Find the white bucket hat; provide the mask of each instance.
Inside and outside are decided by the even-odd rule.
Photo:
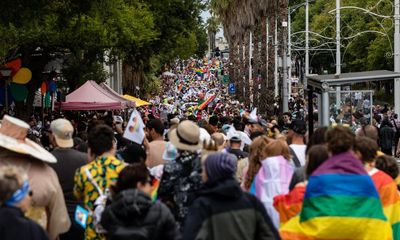
[[[27,123],[23,121],[13,117],[6,115],[3,118],[2,123],[0,129],[0,146],[11,151],[21,154],[29,155],[39,160],[49,163],[56,163],[57,161],[55,157],[41,146],[31,140],[27,138],[27,134],[30,127]]]

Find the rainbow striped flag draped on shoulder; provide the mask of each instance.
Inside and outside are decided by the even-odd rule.
[[[350,152],[346,152],[332,157],[321,165],[310,177],[306,190],[305,196],[301,213],[296,217],[292,219],[281,227],[280,231],[282,239],[293,240],[311,240],[318,239],[323,240],[330,239],[363,240],[392,239],[392,232],[390,224],[384,214],[379,195],[370,176],[366,172],[360,160],[356,159],[354,155]]]
[[[396,182],[387,174],[377,169],[374,169],[368,173],[371,176],[374,183],[380,196],[384,211],[385,215],[388,219],[392,226],[393,235],[393,239],[400,240],[400,197],[398,191]]]

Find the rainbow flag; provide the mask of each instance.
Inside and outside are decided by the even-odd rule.
[[[156,202],[158,198],[158,191],[160,184],[160,180],[156,178],[154,178],[152,183],[152,187],[151,198],[153,202]]]
[[[205,109],[215,98],[217,96],[213,95],[212,96],[208,98],[208,99],[198,106],[198,109],[201,110]]]
[[[198,76],[203,77],[204,77],[204,71],[201,69],[196,69],[195,72]]]
[[[300,215],[294,217],[280,228],[281,239],[294,240],[334,239],[338,240],[351,239],[363,240],[392,239],[392,230],[390,224],[384,214],[379,195],[370,176],[366,172],[361,162],[351,152],[347,152],[333,156],[325,162],[310,176],[305,195],[302,208]]]
[[[383,210],[385,215],[388,219],[392,227],[393,235],[393,239],[400,239],[400,197],[398,191],[396,182],[388,175],[382,171],[377,169],[373,169],[370,173],[372,179],[376,187],[380,197],[383,206]]]
[[[274,198],[274,208],[278,211],[280,219],[280,224],[282,225],[300,213],[302,206],[306,189],[306,188],[305,184],[298,184],[294,189],[287,194],[285,194],[279,195]]]
[[[263,204],[267,212],[276,228],[279,228],[279,214],[273,206],[273,198],[281,194],[287,194],[289,191],[289,185],[294,171],[294,167],[282,156],[276,156],[272,157],[269,157],[261,162],[262,166],[255,177],[251,186],[249,192],[257,197]]]

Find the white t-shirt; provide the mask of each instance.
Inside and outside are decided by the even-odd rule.
[[[300,162],[301,166],[304,166],[306,162],[305,151],[306,153],[306,145],[292,144],[289,146],[292,148]]]

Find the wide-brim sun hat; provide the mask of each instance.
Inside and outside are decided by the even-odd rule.
[[[50,153],[38,144],[27,138],[28,131],[30,127],[28,124],[23,121],[13,117],[6,115],[3,118],[0,129],[0,146],[6,149],[20,154],[27,155],[47,163],[56,163],[57,159]]]
[[[200,140],[200,130],[198,126],[194,123],[192,121],[186,120],[180,123],[177,128],[173,129],[170,133],[169,135],[170,141],[177,149],[181,150],[192,151],[196,151],[201,149],[203,145],[201,141]]]

